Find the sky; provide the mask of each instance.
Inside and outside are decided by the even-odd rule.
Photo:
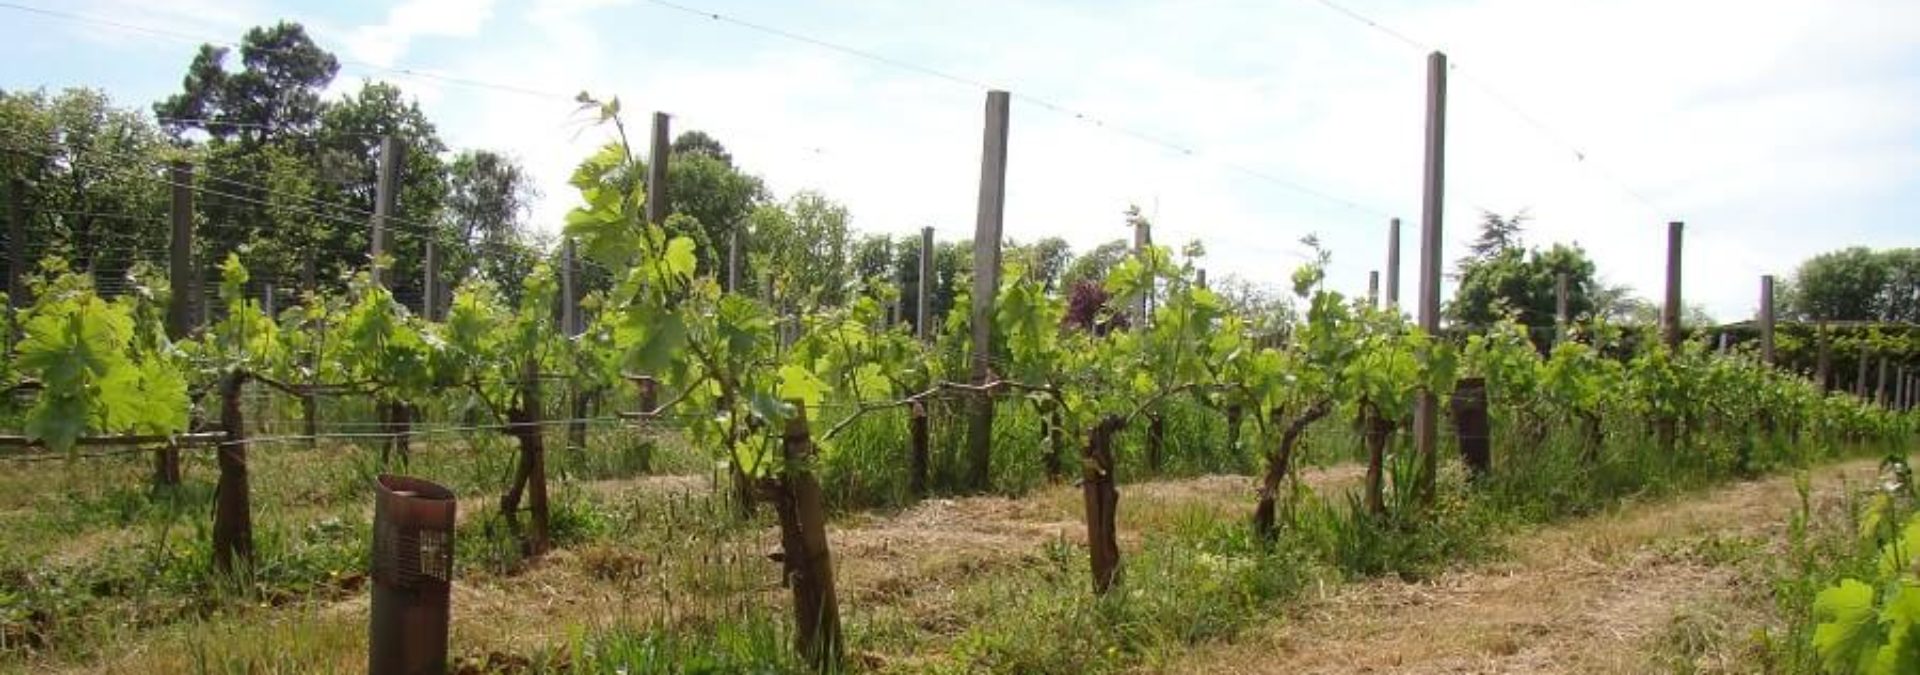
[[[1920,246],[1920,3],[1909,0],[1285,0],[1188,2],[596,0],[401,0],[395,3],[270,0],[0,0],[0,88],[101,87],[121,105],[141,108],[175,91],[200,41],[235,42],[249,26],[297,20],[344,64],[333,94],[356,90],[364,79],[393,81],[421,103],[452,148],[487,148],[519,158],[539,181],[534,227],[553,232],[577,198],[564,179],[610,132],[577,112],[574,93],[619,98],[634,128],[667,111],[675,132],[697,128],[713,135],[781,198],[814,189],[848,206],[858,231],[905,234],[930,225],[943,240],[973,236],[986,88],[1012,91],[1005,235],[1019,242],[1060,235],[1079,251],[1129,234],[1122,213],[1135,203],[1154,221],[1157,244],[1203,243],[1208,273],[1280,288],[1308,253],[1299,240],[1313,233],[1332,251],[1331,285],[1363,294],[1369,271],[1384,268],[1388,218],[1403,220],[1402,298],[1416,297],[1428,53],[1449,56],[1442,256],[1449,269],[1473,238],[1482,213],[1528,213],[1527,244],[1577,243],[1592,255],[1604,280],[1660,297],[1668,221],[1685,221],[1684,295],[1724,322],[1753,316],[1761,274],[1789,275],[1800,260],[1834,248]],[[50,9],[120,24],[50,17],[20,8]]]

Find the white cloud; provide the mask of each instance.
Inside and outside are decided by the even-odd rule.
[[[383,67],[391,67],[404,56],[415,39],[425,36],[450,37],[465,37],[477,34],[493,13],[493,0],[407,0],[390,8],[383,23],[356,28],[343,39],[351,58]]]
[[[1920,5],[1900,0],[1844,3],[1488,0],[1418,4],[1398,11],[1347,1],[1411,37],[1447,49],[1456,63],[1449,106],[1446,262],[1461,256],[1482,208],[1533,213],[1532,242],[1578,241],[1595,257],[1604,276],[1658,296],[1667,219],[1688,221],[1687,296],[1726,320],[1750,314],[1760,272],[1787,273],[1797,260],[1839,246],[1912,244],[1911,236],[1873,216],[1900,212],[1899,195],[1920,188],[1920,97],[1907,64],[1920,52]],[[1310,2],[1201,7],[1185,3],[1068,7],[984,0],[970,3],[862,3],[860,9],[757,7],[738,15],[990,82],[1202,151],[1195,159],[1017,100],[1012,124],[1007,234],[1020,240],[1060,234],[1081,249],[1125,234],[1118,214],[1131,201],[1158,215],[1158,241],[1204,240],[1213,272],[1278,284],[1298,261],[1298,238],[1314,231],[1335,251],[1335,282],[1356,293],[1384,259],[1385,217],[1321,200],[1231,168],[1238,164],[1403,218],[1403,298],[1413,295],[1420,196],[1424,54]],[[547,0],[526,8],[520,34],[447,69],[551,90],[619,93],[636,126],[655,108],[673,112],[675,128],[710,130],[781,193],[816,187],[849,204],[861,229],[903,233],[933,224],[944,238],[970,237],[977,184],[982,94],[963,87],[671,10],[596,0]],[[566,101],[450,89],[432,112],[455,144],[502,148],[527,160],[548,193],[536,213],[551,228],[573,199],[563,180],[605,131],[580,132]],[[1509,104],[1549,127],[1544,133],[1507,108]]]

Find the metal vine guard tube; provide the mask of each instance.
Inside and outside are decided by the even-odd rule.
[[[376,478],[372,552],[370,557],[371,599],[369,673],[376,674],[446,673],[450,614],[450,584],[453,565],[456,500],[452,491],[429,481],[404,476],[382,475]]]

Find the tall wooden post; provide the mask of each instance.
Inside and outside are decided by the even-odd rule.
[[[1833,379],[1831,373],[1831,364],[1832,360],[1830,339],[1825,321],[1821,320],[1816,324],[1817,353],[1816,372],[1815,376],[1822,394],[1833,391]]]
[[[265,315],[271,320],[277,320],[276,293],[275,283],[271,282],[264,282],[262,293],[262,308]]]
[[[169,260],[170,264],[169,274],[172,288],[168,314],[167,330],[169,338],[178,341],[190,336],[197,324],[197,306],[200,299],[200,278],[195,269],[193,250],[193,168],[189,163],[175,161],[169,167],[171,194],[170,216],[172,231]]]
[[[28,266],[26,253],[28,213],[26,203],[26,181],[16,178],[9,181],[9,217],[7,226],[8,244],[8,275],[5,281],[5,288],[11,307],[17,309],[25,307],[28,299],[25,278]]]
[[[649,223],[660,226],[668,215],[669,200],[668,169],[670,158],[670,118],[666,112],[654,112],[652,122],[650,152],[648,158],[647,192],[645,214]]]
[[[1208,288],[1207,269],[1201,268],[1196,270],[1196,286],[1203,289]],[[1374,273],[1377,283],[1377,272]]]
[[[571,237],[562,241],[561,281],[562,335],[571,341],[584,331],[576,285],[578,266],[576,243]],[[569,450],[584,450],[587,445],[587,416],[590,396],[575,378],[570,378],[567,384],[569,419],[567,425],[567,445]]]
[[[999,282],[1007,164],[1010,100],[1008,92],[995,90],[989,92],[986,99],[982,159],[974,247],[972,308],[971,325],[973,334],[971,373],[974,384],[984,384],[991,379],[992,332],[995,298]],[[990,474],[993,398],[983,393],[974,399],[975,410],[970,420],[968,482],[976,491],[990,488]]]
[[[1556,345],[1567,340],[1570,330],[1569,275],[1564,272],[1556,273],[1555,296],[1555,334],[1554,341]]]
[[[1400,274],[1401,263],[1400,257],[1401,224],[1399,218],[1392,218],[1389,223],[1387,249],[1387,258],[1385,278],[1385,290],[1384,294],[1387,307],[1391,310],[1397,311],[1399,306]]]
[[[740,231],[741,226],[737,225],[729,231],[728,245],[726,283],[725,290],[730,293],[738,293],[740,285],[741,240]]]
[[[1887,405],[1889,363],[1887,356],[1882,356],[1879,360],[1878,374],[1875,389],[1874,402],[1883,407]]]
[[[1869,379],[1869,366],[1871,358],[1868,348],[1863,345],[1857,363],[1857,375],[1853,388],[1855,396],[1865,400],[1870,394],[1867,384]]]
[[[1439,335],[1440,277],[1442,271],[1445,122],[1447,87],[1447,57],[1436,50],[1428,58],[1428,94],[1427,99],[1418,310],[1419,327],[1430,335]],[[1422,467],[1417,493],[1421,503],[1433,503],[1438,466],[1438,392],[1424,390],[1419,393],[1414,414],[1414,431],[1416,448]]]
[[[1668,224],[1667,263],[1667,272],[1664,304],[1662,314],[1662,333],[1664,342],[1669,349],[1677,349],[1682,337],[1682,323],[1681,318],[1683,314],[1681,286],[1682,262],[1682,236],[1684,226],[1682,222],[1675,221]]]
[[[577,262],[575,241],[571,238],[565,238],[562,244],[561,283],[561,294],[562,330],[565,337],[571,338],[582,332],[578,314],[578,299],[575,288],[576,268]]]
[[[1151,309],[1150,299],[1153,293],[1153,285],[1150,281],[1145,291],[1135,301],[1133,329],[1145,329],[1148,325]],[[1133,244],[1135,256],[1144,260],[1145,251],[1151,244],[1150,223],[1144,219],[1139,219],[1134,223]]]
[[[425,241],[424,250],[421,316],[429,321],[437,321],[440,317],[440,298],[439,263],[436,244],[429,238]]]
[[[1775,312],[1774,303],[1775,277],[1771,275],[1763,275],[1761,279],[1760,304],[1758,321],[1759,325],[1761,354],[1762,361],[1770,366],[1775,365]]]
[[[377,284],[384,283],[385,270],[379,259],[389,253],[387,245],[387,221],[395,216],[398,193],[399,178],[404,162],[405,145],[398,139],[385,134],[380,141],[380,155],[378,159],[375,208],[370,239],[371,278]]]
[[[922,340],[930,340],[933,333],[932,329],[930,301],[931,291],[934,281],[934,232],[932,227],[923,227],[921,233],[921,243],[918,264],[918,281],[916,285],[916,336]]]

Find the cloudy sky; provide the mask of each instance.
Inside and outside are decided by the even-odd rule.
[[[1667,220],[1687,222],[1686,295],[1724,321],[1752,315],[1760,273],[1787,273],[1803,257],[1847,245],[1920,246],[1920,3],[1912,0],[1266,0],[1261,2],[573,0],[404,0],[398,3],[247,0],[6,0],[0,7],[0,88],[100,86],[125,105],[142,106],[175,90],[198,41],[235,41],[248,26],[296,19],[344,61],[338,91],[357,88],[362,77],[394,81],[422,102],[452,146],[498,149],[523,159],[543,185],[537,224],[551,230],[574,199],[563,182],[572,165],[606,137],[575,114],[572,93],[618,96],[637,124],[653,109],[673,114],[675,128],[708,130],[781,195],[815,188],[850,206],[858,230],[903,233],[931,224],[943,239],[972,235],[985,84],[1014,92],[1006,233],[1017,241],[1060,235],[1079,249],[1128,234],[1120,216],[1130,202],[1154,216],[1159,243],[1204,242],[1209,271],[1280,286],[1305,253],[1297,240],[1314,232],[1334,251],[1333,282],[1356,293],[1384,262],[1387,217],[1404,218],[1404,296],[1411,297],[1418,238],[1426,52],[1439,49],[1453,59],[1444,218],[1447,261],[1460,257],[1482,210],[1531,213],[1528,243],[1577,242],[1595,256],[1604,278],[1658,296]],[[20,7],[49,8],[140,29],[35,14]]]

